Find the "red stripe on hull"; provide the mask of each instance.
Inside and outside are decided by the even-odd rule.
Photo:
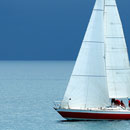
[[[87,120],[92,119],[94,119],[99,120],[97,119],[102,120],[102,119],[109,120],[126,120],[130,119],[130,114],[112,114],[98,113],[87,113],[73,112],[65,112],[59,111],[58,113],[63,117],[69,119],[69,118],[72,119],[84,119],[82,120],[87,119],[85,120],[89,119]]]

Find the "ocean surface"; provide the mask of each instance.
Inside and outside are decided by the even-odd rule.
[[[57,100],[61,100],[63,96],[71,73],[74,65],[74,61],[0,61],[0,130],[130,130],[130,121],[84,121],[76,122],[78,121],[69,122],[62,118],[53,108],[53,102]]]

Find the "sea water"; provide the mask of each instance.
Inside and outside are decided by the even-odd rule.
[[[64,120],[53,108],[53,102],[56,100],[60,100],[62,99],[74,65],[74,61],[0,61],[0,130],[130,130],[130,121],[83,121],[78,122],[76,121],[72,122]]]

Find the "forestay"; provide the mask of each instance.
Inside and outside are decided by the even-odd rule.
[[[109,105],[109,101],[107,84],[106,79],[105,61],[104,46],[104,0],[97,0],[89,23],[88,28],[85,35],[79,54],[73,71],[66,91],[61,106],[63,108],[79,109],[87,107],[104,107],[108,105]]]
[[[121,22],[118,11],[115,0],[105,0],[105,37],[106,55],[106,62],[107,76],[107,80],[109,92],[109,97],[112,98],[125,98],[129,97],[130,93],[129,89],[130,87],[130,71],[128,55],[127,50],[126,44],[123,32],[123,30]]]

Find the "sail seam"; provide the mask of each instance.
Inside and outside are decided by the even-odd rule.
[[[86,42],[97,43],[103,43],[105,42],[95,41],[84,41],[82,42]]]
[[[106,6],[110,6],[115,7],[117,5],[104,5]]]
[[[103,75],[71,75],[73,76],[77,76],[88,77],[107,77]]]
[[[112,49],[114,50],[109,51],[111,50],[107,51],[106,52],[106,53],[110,53],[119,52],[121,53],[122,51],[122,53],[127,51],[124,49]]]
[[[95,11],[105,11],[102,9],[92,9]]]
[[[130,68],[122,69],[107,69],[106,67],[106,70],[130,70]]]
[[[126,51],[126,48],[110,48],[113,49],[125,49]]]
[[[125,38],[123,37],[104,37],[107,38]]]

